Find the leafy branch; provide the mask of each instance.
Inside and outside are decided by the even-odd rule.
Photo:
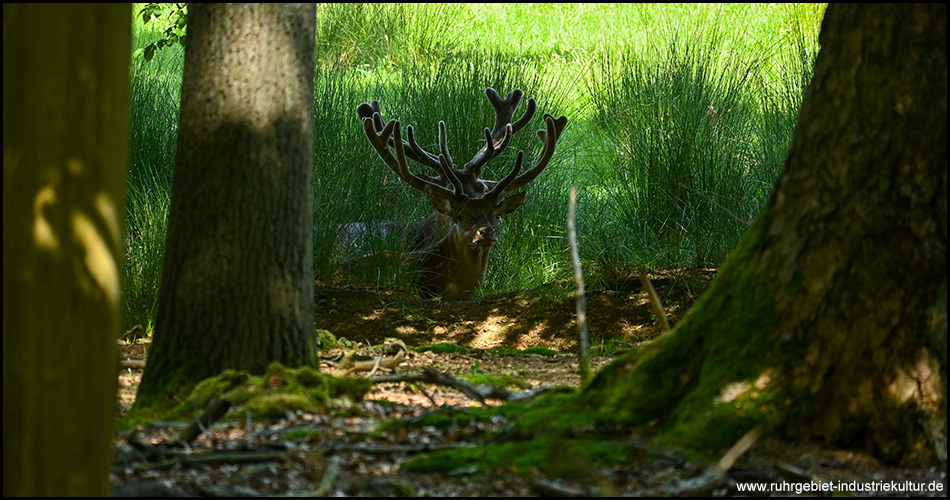
[[[164,31],[164,36],[133,53],[133,57],[143,57],[147,62],[152,60],[156,51],[178,44],[184,47],[185,43],[187,23],[187,9],[185,3],[147,3],[138,13],[141,17],[143,25],[163,18],[168,25]]]

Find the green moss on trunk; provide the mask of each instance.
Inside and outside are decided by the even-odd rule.
[[[656,424],[661,440],[704,449],[718,449],[729,445],[757,424],[773,425],[780,415],[785,395],[773,382],[779,365],[791,354],[787,346],[770,335],[780,319],[770,292],[757,273],[757,266],[748,266],[749,259],[768,241],[765,232],[769,219],[767,215],[760,218],[723,268],[710,288],[672,332],[642,348],[632,351],[604,369],[578,397],[589,407],[597,408],[597,418],[620,425]]]
[[[328,375],[309,367],[289,368],[277,363],[272,363],[265,374],[253,375],[245,371],[228,370],[221,374],[201,381],[179,404],[146,406],[138,404],[118,423],[118,428],[129,428],[155,420],[170,421],[195,419],[214,399],[225,399],[240,410],[241,419],[247,410],[256,419],[270,419],[283,417],[286,411],[305,411],[321,413],[341,405],[340,400],[360,400],[372,388],[372,382],[365,377],[339,378]]]

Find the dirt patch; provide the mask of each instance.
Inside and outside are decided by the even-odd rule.
[[[328,331],[360,350],[370,351],[390,338],[400,339],[410,348],[447,342],[472,349],[464,353],[410,352],[400,371],[417,372],[427,366],[451,375],[479,373],[520,378],[531,388],[547,385],[577,386],[579,382],[577,359],[578,333],[572,283],[555,283],[539,289],[500,294],[472,300],[445,301],[421,298],[398,290],[337,286],[317,283],[315,290],[315,327]],[[602,287],[586,293],[591,367],[595,370],[608,363],[617,352],[653,338],[660,333],[658,322],[638,277],[630,275],[612,281],[609,288]],[[714,271],[681,271],[651,273],[651,282],[663,305],[671,325],[675,324],[711,281]],[[132,405],[151,339],[144,338],[132,343],[120,342],[122,358],[128,361],[119,378],[119,412],[124,413]],[[408,395],[401,401],[388,386],[381,386],[367,397],[427,406],[434,404],[419,393]],[[455,391],[434,388],[438,404],[470,406],[472,401]],[[556,355],[511,354],[499,355],[496,350],[525,350],[534,346],[560,352]],[[327,357],[341,353],[341,348],[323,352]]]
[[[447,474],[401,474],[399,468],[407,459],[452,446],[478,446],[475,436],[487,430],[479,423],[449,429],[415,428],[376,433],[383,423],[394,419],[409,420],[435,412],[465,412],[469,406],[501,404],[496,400],[477,401],[454,388],[436,384],[389,382],[375,384],[371,392],[344,415],[291,412],[277,422],[219,422],[183,449],[175,441],[175,429],[161,424],[115,435],[116,458],[111,480],[117,496],[176,495],[247,496],[279,495],[336,496],[499,496],[694,495],[692,488],[709,464],[691,463],[674,451],[643,450],[654,458],[614,470],[592,471],[600,478],[568,481],[506,466],[487,475],[459,469]],[[446,342],[467,348],[452,353],[410,348],[397,372],[412,375],[430,367],[452,377],[483,375],[517,378],[522,384],[509,390],[527,391],[544,386],[578,386],[576,307],[569,282],[533,290],[495,295],[468,301],[423,300],[400,291],[319,285],[315,288],[316,327],[327,330],[359,352],[371,353],[393,337],[411,348]],[[946,496],[946,467],[911,470],[884,467],[866,454],[824,449],[814,445],[792,445],[769,438],[762,440],[730,470],[723,485],[700,494],[716,496],[747,495],[737,491],[736,483],[745,482],[787,486],[846,482],[873,485],[911,482],[942,487],[940,491],[920,490],[922,496]],[[660,333],[656,317],[638,278],[630,277],[594,289],[587,298],[592,368],[596,371],[628,346],[648,341]],[[714,273],[668,272],[650,276],[673,326],[707,287]],[[118,398],[121,413],[132,403],[150,343],[146,338],[132,344],[120,343],[127,367],[120,373]],[[614,436],[632,447],[641,447],[635,433]],[[512,350],[547,348],[558,353],[530,354]],[[888,493],[863,491],[852,496],[880,496]],[[322,353],[327,357],[351,350],[339,348]],[[501,421],[492,423],[502,429],[511,423]],[[334,369],[327,361],[325,371]]]
[[[442,301],[437,299],[424,299],[391,290],[318,286],[315,295],[315,326],[355,342],[379,344],[386,338],[397,338],[412,346],[448,342],[475,349],[525,349],[531,347],[543,347],[564,352],[573,352],[579,346],[573,283],[553,283],[539,289],[499,294],[473,300]],[[609,288],[596,289],[587,293],[587,316],[591,352],[612,352],[615,348],[640,343],[659,334],[658,322],[638,277],[631,276],[614,280]],[[709,283],[713,275],[712,271],[691,272],[680,271],[651,274],[650,278],[671,323],[675,324]]]

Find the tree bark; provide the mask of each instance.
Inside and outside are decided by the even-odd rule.
[[[791,439],[818,439],[833,445],[868,450],[889,463],[916,464],[946,461],[946,408],[947,338],[946,319],[947,167],[946,4],[854,5],[829,5],[821,30],[821,49],[784,170],[763,213],[722,268],[715,282],[674,332],[603,370],[584,395],[614,420],[630,423],[661,422],[661,438],[705,448],[724,448],[759,423]]]
[[[313,5],[267,4],[192,4],[189,13],[176,164],[163,273],[153,344],[138,395],[137,404],[158,403],[160,399],[190,388],[195,382],[229,368],[261,373],[275,360],[291,367],[312,361],[314,352],[312,249],[313,143],[313,101],[315,10]]]
[[[118,366],[116,340],[120,333],[119,284],[122,267],[129,96],[128,69],[131,31],[129,6],[117,4],[4,4],[3,60],[3,496],[106,496],[110,493],[111,441],[115,411]]]

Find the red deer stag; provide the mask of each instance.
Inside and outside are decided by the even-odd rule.
[[[437,217],[449,220],[451,224],[446,234],[434,244],[412,254],[420,269],[420,287],[426,296],[438,295],[447,298],[471,298],[479,287],[484,283],[490,249],[498,240],[499,217],[513,212],[523,203],[525,192],[504,196],[530,183],[551,161],[558,140],[567,122],[567,117],[554,118],[548,114],[544,115],[545,128],[536,132],[543,145],[540,155],[533,167],[521,174],[524,151],[519,151],[515,165],[507,176],[498,181],[479,179],[485,164],[508,146],[514,134],[528,124],[536,110],[535,100],[529,97],[526,111],[518,120],[512,121],[523,94],[521,90],[514,90],[503,99],[494,89],[488,88],[486,93],[495,113],[494,130],[485,129],[486,143],[461,170],[455,167],[447,144],[445,122],[439,122],[440,154],[436,155],[422,149],[415,140],[412,126],[407,127],[407,141],[402,141],[400,121],[396,120],[387,121],[382,118],[378,101],[359,104],[357,111],[369,140],[385,163],[406,184],[427,194],[437,211],[427,222],[426,227],[433,227]],[[436,177],[409,172],[407,158],[432,168],[437,173]]]

